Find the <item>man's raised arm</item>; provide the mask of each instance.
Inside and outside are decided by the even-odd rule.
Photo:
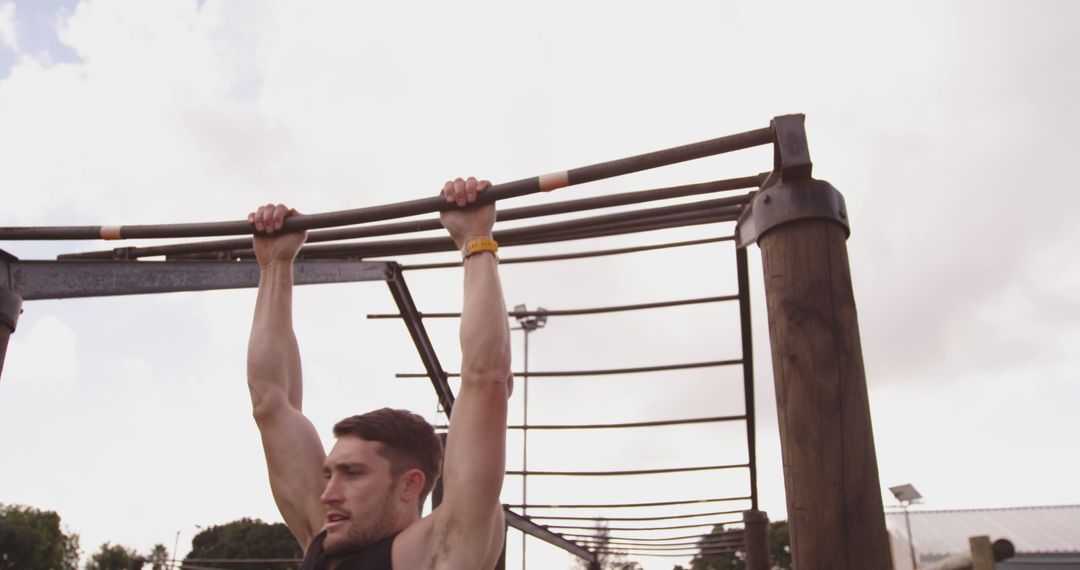
[[[460,330],[462,386],[451,417],[444,468],[444,501],[440,509],[436,531],[451,547],[449,552],[441,552],[447,568],[489,568],[501,547],[504,525],[500,496],[504,476],[507,404],[510,388],[510,351],[508,322],[491,235],[496,210],[492,204],[442,213],[442,222],[460,248],[470,248],[464,254],[464,301]],[[449,181],[444,187],[442,197],[463,207],[491,184],[471,178]]]
[[[254,240],[254,248],[260,267],[260,279],[248,351],[247,373],[254,417],[261,435],[273,496],[286,524],[305,550],[323,525],[324,510],[319,498],[324,486],[322,469],[325,453],[314,426],[302,414],[302,378],[299,349],[292,324],[293,259],[306,238],[306,233],[275,234],[281,227],[285,217],[297,213],[281,205],[266,205],[247,217],[259,233]]]

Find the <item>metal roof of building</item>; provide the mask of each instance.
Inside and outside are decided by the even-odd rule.
[[[967,551],[969,536],[986,535],[992,540],[1007,538],[1015,546],[1017,554],[1032,553],[1080,553],[1080,505],[1062,505],[962,510],[910,511],[910,520],[915,549],[920,557],[952,554]],[[886,512],[887,527],[899,537],[907,537],[903,510]]]

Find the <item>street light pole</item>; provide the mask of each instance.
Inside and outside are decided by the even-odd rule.
[[[170,565],[170,568],[175,568],[176,564],[176,558],[179,540],[179,538],[181,531],[177,530],[176,532]]]
[[[910,502],[904,501],[902,504],[904,509],[906,529],[909,543],[909,547],[912,564],[912,570],[916,570],[917,567],[915,553],[910,521],[909,508]]]
[[[523,372],[522,376],[523,408],[522,435],[523,439],[522,460],[522,516],[527,516],[527,459],[528,437],[528,405],[529,371],[529,337],[530,333],[545,326],[547,321],[547,311],[542,307],[538,307],[536,312],[530,313],[524,304],[515,305],[515,316],[520,326],[511,330],[520,330],[524,331]],[[521,569],[526,570],[526,545],[527,535],[522,534]]]
[[[921,502],[923,498],[919,492],[910,484],[904,484],[894,487],[890,487],[890,491],[901,504],[904,511],[906,528],[910,554],[911,558],[912,570],[916,570],[917,566],[914,544],[910,522],[909,506],[914,503]]]

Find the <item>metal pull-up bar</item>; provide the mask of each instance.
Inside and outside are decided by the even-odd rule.
[[[548,191],[724,153],[773,143],[773,128],[764,128],[554,173],[494,185],[478,196],[476,203],[481,204]],[[246,221],[223,221],[221,222],[146,225],[26,227],[0,227],[0,240],[54,240],[179,238],[253,234],[253,225]],[[458,207],[437,196],[378,206],[288,217],[284,222],[283,231],[297,231],[351,225],[405,217],[453,209]]]
[[[498,221],[503,222],[545,216],[694,196],[724,191],[759,187],[769,173],[763,173],[753,176],[729,179],[556,202],[517,208],[501,209],[498,213]],[[142,247],[125,247],[109,250],[62,254],[58,259],[137,259],[145,257],[183,255],[214,252],[228,252],[251,249],[251,237]],[[381,224],[373,224],[309,232],[306,240],[307,244],[410,233],[442,229],[441,221],[437,218]],[[736,196],[725,199],[729,205],[744,205],[750,200],[750,196]]]

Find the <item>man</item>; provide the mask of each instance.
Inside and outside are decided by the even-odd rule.
[[[421,505],[437,478],[441,449],[432,427],[413,413],[385,409],[344,420],[335,426],[336,443],[327,456],[313,425],[301,412],[302,389],[300,357],[291,319],[293,260],[306,237],[305,233],[279,233],[285,217],[298,213],[281,205],[266,205],[248,216],[257,232],[253,242],[261,273],[248,354],[248,384],[267,462],[272,493],[285,522],[306,552],[302,569],[355,570],[472,570],[493,568],[502,547],[504,520],[499,498],[504,474],[507,401],[511,390],[509,332],[491,232],[495,218],[494,204],[445,211],[440,219],[460,249],[464,248],[464,306],[461,320],[462,382],[452,415],[442,471],[445,499],[428,517],[420,518]],[[440,196],[464,208],[491,184],[471,177],[447,182]]]

